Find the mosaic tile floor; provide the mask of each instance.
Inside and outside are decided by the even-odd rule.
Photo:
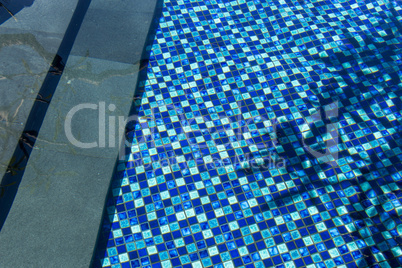
[[[139,123],[133,126],[133,143],[129,159],[119,166],[119,171],[113,182],[113,197],[107,203],[108,216],[103,223],[101,240],[107,240],[107,250],[98,253],[97,267],[215,267],[402,267],[402,224],[401,217],[402,162],[401,137],[402,15],[400,2],[374,1],[293,1],[165,0],[162,16],[152,48],[147,79],[140,84],[145,93],[139,104]]]

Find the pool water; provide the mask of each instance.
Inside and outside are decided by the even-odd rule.
[[[386,1],[248,1],[244,0],[230,1],[165,0],[160,21],[152,46],[145,80],[139,84],[142,100],[136,100],[139,119],[128,134],[132,139],[131,154],[119,167],[112,184],[112,195],[108,200],[100,237],[96,255],[95,266],[104,267],[339,267],[397,267],[402,265],[401,178],[402,163],[401,134],[401,45],[402,15],[400,2]]]

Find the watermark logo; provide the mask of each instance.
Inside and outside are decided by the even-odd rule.
[[[127,156],[125,148],[131,148],[131,143],[127,137],[128,125],[135,125],[139,120],[138,116],[134,115],[129,117],[121,116],[106,116],[106,102],[101,102],[97,104],[91,103],[85,103],[74,106],[67,114],[64,123],[65,134],[69,142],[76,147],[83,149],[100,148],[113,148],[117,147],[121,148],[118,159],[123,160],[127,158]],[[98,140],[90,142],[83,142],[79,140],[73,135],[72,128],[72,123],[75,115],[79,112],[85,112],[88,110],[98,110]],[[116,109],[116,105],[110,103],[107,108],[109,112],[114,112]],[[116,126],[118,130],[116,135]],[[109,139],[106,139],[107,135]]]
[[[97,103],[83,103],[72,108],[67,114],[64,126],[66,136],[72,145],[83,149],[120,147],[119,160],[127,160],[133,145],[150,144],[156,145],[149,140],[163,140],[163,144],[168,143],[174,148],[188,147],[188,153],[193,153],[195,158],[205,162],[204,157],[209,154],[219,156],[212,160],[216,167],[230,165],[246,171],[257,169],[281,168],[286,166],[286,153],[281,146],[283,142],[294,141],[294,137],[288,137],[288,130],[275,118],[265,118],[261,115],[251,116],[239,103],[231,105],[231,111],[221,111],[210,103],[206,103],[207,116],[200,113],[186,113],[186,109],[178,105],[167,105],[148,110],[146,114],[141,116],[135,115],[128,117],[120,115],[106,115],[107,111],[113,114],[116,109],[115,104]],[[326,163],[336,166],[338,157],[338,103],[335,102],[322,108],[304,120],[304,124],[299,125],[300,138],[297,142],[306,153],[317,159],[321,163]],[[72,134],[72,122],[78,112],[86,112],[95,109],[98,113],[98,140],[89,142],[82,142]],[[237,152],[234,158],[228,155],[228,150]],[[161,112],[166,112],[170,115],[166,118],[160,117]],[[306,142],[312,139],[314,140],[313,144]],[[231,159],[230,163],[226,163],[226,159]],[[313,129],[319,130],[315,135]],[[137,132],[142,134],[136,137]],[[135,144],[132,143],[134,137]]]

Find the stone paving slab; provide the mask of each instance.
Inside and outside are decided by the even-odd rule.
[[[118,153],[118,147],[109,147],[108,135],[106,148],[81,149],[71,145],[64,131],[64,121],[72,107],[84,103],[98,104],[102,102],[115,105],[116,109],[112,112],[107,109],[105,116],[128,116],[137,81],[139,65],[134,62],[128,63],[117,62],[118,59],[105,55],[107,46],[91,50],[95,44],[89,46],[90,51],[89,55],[80,53],[88,47],[88,37],[95,31],[94,25],[105,29],[110,20],[103,20],[101,14],[107,14],[100,8],[100,1],[92,1],[88,14],[92,13],[92,18],[98,21],[84,21],[63,74],[49,108],[32,153],[18,192],[7,219],[0,233],[0,267],[88,267],[92,257],[102,216],[105,201]],[[78,111],[72,122],[72,134],[83,142],[90,142],[99,139],[98,119],[99,115],[96,110]],[[147,6],[141,18],[141,23],[130,20],[131,27],[138,28],[138,35],[133,39],[134,47],[141,53],[151,21],[156,1],[147,1]],[[141,1],[133,1],[132,5],[141,5]],[[127,18],[115,17],[123,23]],[[127,39],[122,39],[120,46],[123,47]],[[148,25],[145,21],[144,14],[148,16]],[[23,14],[23,10],[17,14]],[[95,15],[98,10],[99,16]],[[93,9],[94,4],[97,8]]]
[[[6,124],[6,129],[0,130],[0,176],[4,175],[9,161],[13,153],[35,99],[49,69],[51,63],[59,47],[78,0],[66,1],[57,0],[53,1],[41,0],[34,1],[12,1],[2,1],[14,15],[15,19],[9,18],[0,25],[0,89],[0,121]]]

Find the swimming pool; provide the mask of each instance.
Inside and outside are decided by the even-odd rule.
[[[96,267],[367,267],[396,267],[401,265],[400,235],[402,231],[400,194],[401,166],[400,84],[401,72],[401,8],[399,2],[377,1],[195,1],[165,0],[150,55],[146,78],[140,82],[137,103],[138,122],[130,126],[128,134],[131,143],[131,152],[127,160],[120,165],[112,183],[112,195],[108,201],[94,263]]]
[[[401,267],[401,133],[401,6],[399,1],[374,1],[158,0],[79,0],[75,1],[47,0],[0,0],[0,174],[0,267],[173,267]]]

